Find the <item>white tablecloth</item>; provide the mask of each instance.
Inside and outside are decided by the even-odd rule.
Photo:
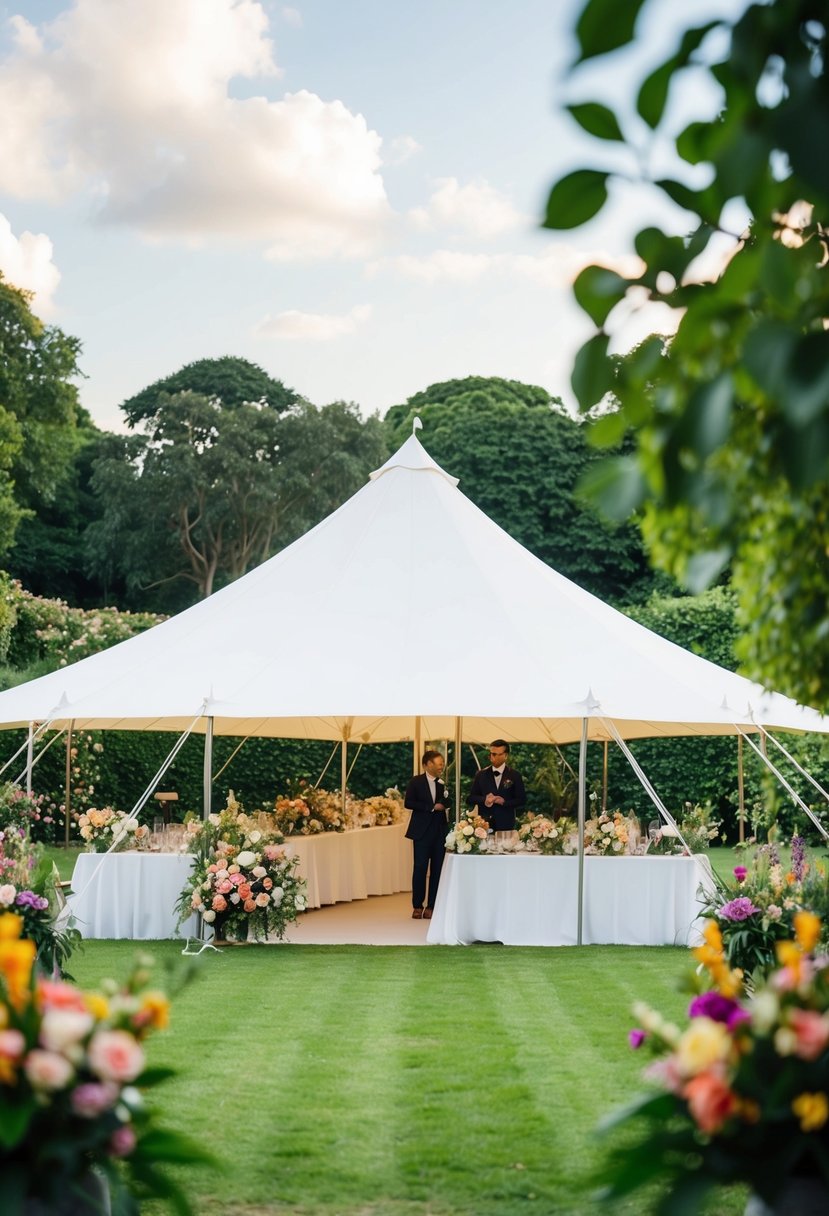
[[[177,929],[175,906],[182,890],[190,876],[193,859],[191,855],[128,852],[115,854],[82,853],[76,860],[71,883],[73,893],[68,902],[76,923],[84,938],[98,938],[142,940],[195,936],[198,931],[198,919],[194,914]]]
[[[578,859],[574,857],[547,857],[536,855],[447,855],[427,940],[432,944],[467,944],[477,941],[496,941],[512,945],[575,945],[577,938]],[[710,866],[706,858],[684,857],[585,857],[583,944],[690,945],[700,940],[700,924],[694,924],[701,908],[697,894],[700,884],[711,890]]]
[[[299,858],[298,875],[306,880],[308,889],[307,906],[311,908],[347,901],[364,899],[372,895],[387,895],[411,889],[412,863],[412,844],[405,838],[406,822],[382,827],[359,829],[342,833],[323,833],[318,835],[289,837],[286,841]]]

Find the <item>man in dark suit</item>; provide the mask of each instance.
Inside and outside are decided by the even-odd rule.
[[[494,831],[514,831],[516,812],[523,810],[527,799],[520,772],[508,766],[509,744],[500,738],[489,746],[490,766],[479,770],[474,779],[467,801],[470,807],[475,807],[480,815],[487,820]]]
[[[405,793],[404,806],[412,812],[406,835],[413,843],[414,860],[412,883],[413,919],[431,919],[435,902],[445,850],[445,839],[448,831],[447,810],[449,801],[447,791],[441,777],[444,767],[444,758],[440,752],[426,749],[422,758],[424,772],[412,778]],[[428,894],[427,907],[423,908],[428,874]]]

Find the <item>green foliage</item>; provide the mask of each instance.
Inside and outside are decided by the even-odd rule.
[[[829,314],[829,160],[822,152],[829,113],[826,7],[815,0],[777,0],[748,6],[742,17],[686,28],[675,51],[641,81],[636,101],[639,123],[599,99],[568,108],[583,130],[614,145],[614,168],[579,167],[553,186],[544,223],[550,228],[572,228],[602,211],[611,177],[640,180],[687,212],[687,236],[653,226],[641,228],[634,241],[643,269],[627,276],[600,266],[587,267],[575,284],[576,299],[598,328],[576,357],[572,384],[583,411],[611,392],[620,411],[614,437],[629,429],[636,445],[632,456],[611,461],[590,486],[595,500],[613,519],[628,519],[631,510],[643,510],[644,537],[656,565],[695,590],[711,583],[730,564],[743,632],[738,655],[747,674],[824,710],[829,704],[829,649],[825,607],[829,585],[829,561],[825,543],[829,505],[829,340],[824,320]],[[622,360],[608,355],[615,305],[632,292],[679,311],[677,335],[668,341],[654,336]],[[618,5],[609,0],[587,0],[576,25],[582,61],[630,44],[641,3]],[[723,94],[719,119],[673,129],[672,92],[690,65],[705,71]],[[716,244],[730,236],[730,258],[717,278],[700,281],[698,257],[718,258]],[[653,180],[646,167],[664,161],[665,141],[672,141],[679,158],[675,177]],[[748,230],[729,233],[736,204],[751,214]],[[715,25],[721,37],[706,38]]]
[[[585,427],[565,413],[559,401],[540,388],[497,378],[471,377],[434,385],[388,411],[385,421],[392,447],[401,443],[410,432],[414,416],[421,416],[429,454],[448,472],[460,478],[460,489],[514,538],[557,571],[606,600],[619,602],[645,597],[654,586],[637,530],[630,525],[610,526],[577,496],[577,484],[597,458],[585,440]]]
[[[384,459],[387,450],[378,418],[361,419],[356,406],[338,402],[320,409],[302,401],[280,413],[264,404],[240,404],[228,408],[216,399],[187,391],[159,397],[148,434],[111,438],[95,466],[92,485],[104,511],[87,532],[89,563],[101,578],[123,577],[128,589],[146,601],[146,590],[184,582],[203,596],[247,572],[306,531],[362,485],[368,472]],[[187,604],[168,596],[160,602],[174,610]]]
[[[245,405],[266,406],[276,412],[283,412],[299,402],[299,396],[256,365],[242,358],[226,356],[220,358],[202,359],[186,365],[176,372],[153,383],[122,403],[121,407],[130,426],[155,419],[160,401],[165,397],[182,393],[194,393],[230,409]]]

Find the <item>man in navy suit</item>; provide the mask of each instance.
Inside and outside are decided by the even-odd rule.
[[[445,850],[445,839],[448,831],[447,810],[449,802],[446,788],[441,778],[444,767],[444,757],[439,751],[425,750],[422,759],[424,772],[412,778],[405,793],[404,806],[412,812],[406,835],[413,843],[414,860],[412,883],[413,919],[431,919],[435,902]],[[424,906],[428,872],[428,898],[425,910]]]
[[[499,738],[489,746],[490,766],[479,770],[474,779],[467,801],[470,807],[475,807],[480,815],[487,820],[494,831],[514,831],[517,813],[525,807],[526,797],[523,781],[519,772],[508,765],[509,743]]]

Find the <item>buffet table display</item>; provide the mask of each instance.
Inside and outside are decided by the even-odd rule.
[[[436,904],[427,939],[430,944],[458,945],[492,941],[510,945],[575,945],[577,940],[578,858],[521,853],[512,855],[450,854],[445,858]],[[688,946],[701,940],[700,928],[695,922],[701,910],[698,887],[710,892],[714,885],[707,857],[588,856],[584,858],[584,906],[582,939],[584,944],[669,945]]]
[[[393,894],[411,889],[412,859],[411,843],[405,838],[406,823],[399,823],[388,826],[358,829],[339,833],[326,833],[288,837],[285,842],[299,858],[298,875],[307,882],[307,905],[309,909],[339,902],[364,899],[369,896]]]
[[[77,857],[71,882],[72,893],[67,902],[78,929],[85,939],[96,938],[144,940],[197,936],[199,920],[194,914],[177,927],[176,903],[191,873],[193,858],[190,854],[135,851],[109,854],[83,853]]]

